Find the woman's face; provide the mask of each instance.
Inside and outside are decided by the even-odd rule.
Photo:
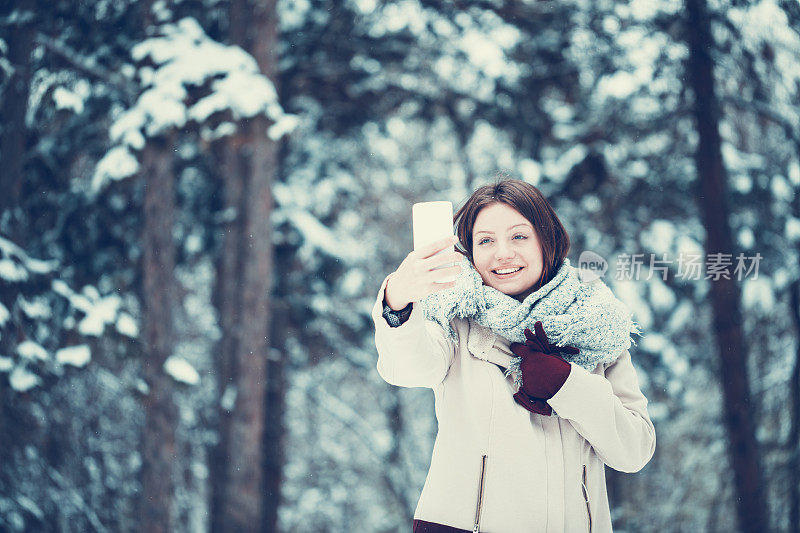
[[[533,291],[534,286],[541,276],[544,268],[542,250],[536,233],[530,222],[514,208],[506,204],[498,202],[488,205],[480,210],[476,218],[472,233],[474,266],[481,276],[485,285],[492,287],[521,301]]]

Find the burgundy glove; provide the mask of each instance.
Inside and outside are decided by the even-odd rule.
[[[573,355],[579,353],[579,349],[569,346],[559,347],[550,343],[545,333],[541,322],[537,321],[534,326],[535,334],[525,328],[526,344],[512,343],[510,349],[517,356],[523,358],[520,366],[522,377],[522,386],[515,396],[515,400],[528,410],[549,415],[552,411],[545,401],[555,395],[563,385],[570,373],[572,367],[557,353],[561,352]],[[524,393],[529,398],[527,402],[520,393]],[[539,412],[547,410],[547,414]]]
[[[550,416],[552,412],[552,408],[543,399],[535,398],[529,396],[521,390],[520,390],[515,393],[513,397],[516,402],[524,408],[531,412],[537,413],[546,416]]]

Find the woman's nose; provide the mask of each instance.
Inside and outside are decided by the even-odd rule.
[[[512,249],[507,245],[499,242],[495,249],[495,259],[504,259],[508,258],[513,257],[514,253]]]

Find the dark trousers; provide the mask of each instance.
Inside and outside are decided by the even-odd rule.
[[[453,527],[415,519],[413,522],[413,533],[472,533],[469,531]]]

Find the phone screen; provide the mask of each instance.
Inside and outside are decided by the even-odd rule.
[[[412,217],[414,249],[417,250],[427,245],[453,235],[453,207],[450,201],[433,201],[413,204]],[[456,275],[439,281],[439,284],[455,280]],[[445,253],[449,249],[443,249],[441,253]],[[448,268],[449,264],[438,268]]]
[[[418,202],[412,206],[413,241],[415,251],[431,243],[453,235],[453,206],[451,202],[447,201]]]

